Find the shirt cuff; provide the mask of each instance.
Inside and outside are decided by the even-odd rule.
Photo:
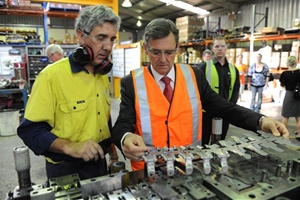
[[[123,144],[125,137],[129,134],[134,134],[130,132],[126,132],[121,139],[121,145],[120,143],[121,149],[123,148]]]

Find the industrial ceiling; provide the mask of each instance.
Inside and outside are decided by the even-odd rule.
[[[140,30],[144,29],[147,24],[153,19],[162,17],[170,19],[174,21],[179,17],[195,15],[195,13],[190,12],[162,2],[157,0],[130,0],[132,6],[128,8],[122,6],[123,0],[119,0],[119,15],[122,20],[122,29],[126,30],[131,29]],[[183,1],[192,5],[206,10],[210,12],[210,15],[218,15],[225,14],[231,12],[237,12],[239,8],[243,5],[250,4],[254,4],[262,1],[256,0],[183,0]],[[141,26],[137,26],[137,22],[140,17]]]

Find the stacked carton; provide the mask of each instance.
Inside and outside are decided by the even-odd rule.
[[[300,45],[300,41],[293,41],[292,44],[292,46],[290,54],[291,55],[295,56],[297,59],[298,61],[299,59],[299,53]]]
[[[7,4],[9,8],[10,7],[22,9],[38,10],[42,10],[42,4],[40,3],[31,3],[31,1],[29,0],[7,0]]]
[[[226,57],[229,63],[234,64],[235,64],[236,57],[235,59],[236,55],[236,49],[232,48],[231,49],[227,49],[226,53]]]
[[[269,66],[269,68],[278,69],[280,68],[280,52],[272,52],[271,55],[271,62]]]
[[[237,55],[242,55],[243,57],[242,63],[248,66],[249,64],[250,56],[250,52],[248,52],[247,53],[246,48],[229,48],[231,49],[227,49],[226,53],[226,57],[229,63],[234,64],[236,63],[236,59]]]
[[[197,33],[202,30],[202,26],[204,25],[204,20],[203,18],[199,18],[196,16],[184,16],[186,17],[181,17],[176,19],[176,25],[179,30],[179,42],[188,42],[195,39],[199,39],[195,37],[197,37]]]
[[[287,64],[287,60],[289,56],[289,52],[281,52],[280,65],[281,68],[287,68],[288,67]]]
[[[200,62],[200,53],[199,51],[192,48],[189,48],[187,49],[188,53],[188,63],[195,64],[201,63]]]

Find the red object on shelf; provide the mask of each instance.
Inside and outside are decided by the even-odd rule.
[[[21,78],[27,81],[28,80],[27,78],[27,74],[26,63],[24,62],[20,62],[18,63],[14,63],[15,73],[15,75],[16,79],[20,79]],[[18,70],[19,66],[21,69],[21,77],[19,77],[19,71],[18,73],[19,68]]]

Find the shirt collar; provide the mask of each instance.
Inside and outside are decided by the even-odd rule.
[[[86,71],[84,72],[89,73],[88,70],[87,71],[84,67],[84,65],[80,65],[79,63],[75,62],[75,59],[74,61],[72,54],[73,56],[73,53],[68,56],[71,67],[71,69],[73,73],[77,73],[82,71]]]
[[[212,59],[214,64],[215,64],[220,62],[216,59],[217,58],[213,56]],[[225,56],[225,63],[223,64],[227,64],[228,62]]]
[[[162,75],[155,71],[155,70],[152,66],[151,64],[151,69],[153,76],[157,83],[158,82],[159,82],[164,75]],[[170,78],[172,82],[173,81],[174,83],[175,79],[175,73],[174,64],[173,66],[169,72],[166,76]]]

